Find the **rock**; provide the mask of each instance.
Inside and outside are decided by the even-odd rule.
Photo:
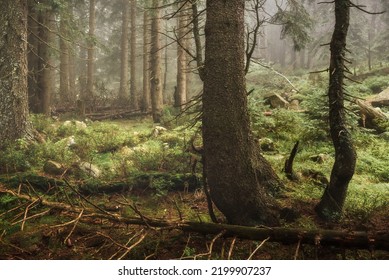
[[[328,155],[320,153],[321,154],[315,155],[313,155],[309,157],[310,160],[314,162],[322,164],[323,163],[327,160],[328,160]]]
[[[289,109],[296,110],[300,110],[299,101],[296,99],[295,99],[291,101],[289,105]]]
[[[54,161],[50,160],[49,160],[44,164],[43,169],[45,173],[53,175],[62,175],[65,171],[66,170],[63,166],[63,165]]]
[[[388,132],[384,132],[380,134],[379,133],[379,137],[387,141],[389,141],[389,130]]]
[[[160,135],[164,132],[168,130],[167,129],[161,126],[158,126],[154,127],[154,128],[151,134],[152,137],[156,137]]]
[[[85,123],[81,121],[76,121],[78,120],[72,121],[68,120],[63,123],[63,124],[65,127],[74,126],[78,129],[86,129],[87,127],[86,123]]]
[[[272,151],[276,151],[274,143],[270,138],[262,138],[260,139],[259,140],[259,144],[262,151],[268,152]]]
[[[86,174],[95,178],[97,178],[101,176],[101,172],[99,168],[96,166],[90,163],[86,162],[81,162],[79,163],[78,164],[78,168],[83,172]]]
[[[273,108],[288,108],[289,106],[289,102],[284,99],[283,97],[278,94],[274,94],[265,98],[267,104],[271,104],[269,105]]]

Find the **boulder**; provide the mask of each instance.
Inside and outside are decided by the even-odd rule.
[[[266,97],[265,99],[267,104],[268,104],[273,108],[288,108],[289,106],[289,102],[284,99],[283,97],[278,94],[273,94],[271,95]]]
[[[101,170],[96,166],[88,162],[79,162],[78,164],[78,168],[83,172],[88,175],[92,177],[97,178],[101,176]]]
[[[259,138],[259,143],[261,150],[267,152],[271,152],[276,151],[274,143],[270,138],[261,138],[260,140]]]
[[[47,160],[49,161],[46,161],[43,167],[44,172],[51,175],[62,175],[65,171],[66,170],[65,167],[61,164],[51,160]]]

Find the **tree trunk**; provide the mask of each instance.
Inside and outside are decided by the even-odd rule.
[[[122,23],[121,46],[121,59],[120,78],[119,101],[123,101],[127,98],[128,90],[128,47],[129,41],[128,43],[129,21],[129,0],[122,0],[123,9],[122,10]]]
[[[39,95],[38,81],[39,65],[39,54],[38,56],[40,42],[38,36],[39,32],[39,28],[38,19],[39,13],[36,8],[36,3],[29,1],[28,4],[28,54],[27,58],[28,62],[28,88],[29,106],[30,110],[34,113],[39,113],[39,102],[40,104]]]
[[[94,64],[95,56],[95,36],[96,18],[95,20],[96,15],[95,4],[96,0],[90,0],[89,13],[89,29],[88,38],[89,42],[88,47],[88,56],[87,79],[87,95],[86,99],[88,107],[91,108],[93,107],[94,91],[93,87],[94,85],[94,72],[95,62]]]
[[[4,0],[2,3],[2,11],[0,17],[0,52],[0,61],[1,59],[0,69],[0,146],[9,142],[26,136],[29,128],[28,117],[27,75],[28,74],[27,61],[27,0]]]
[[[161,119],[162,113],[163,96],[162,95],[162,86],[161,63],[161,57],[160,34],[160,10],[158,7],[159,1],[153,0],[152,3],[153,9],[153,13],[151,27],[151,90],[151,97],[153,120],[155,123],[159,123]]]
[[[68,38],[68,25],[67,16],[63,10],[60,21],[60,101],[62,105],[69,105],[70,98],[69,97],[69,42],[65,39]]]
[[[329,186],[325,190],[320,202],[316,207],[317,213],[323,218],[329,220],[337,220],[341,215],[346,196],[348,185],[354,174],[356,161],[356,153],[352,143],[351,137],[346,124],[345,116],[343,82],[344,78],[346,39],[348,30],[350,13],[350,5],[349,0],[335,0],[335,19],[336,17],[335,27],[330,46],[331,53],[329,85],[328,95],[329,97],[329,113],[330,131],[335,151],[335,162],[332,169]]]
[[[149,26],[149,13],[147,3],[148,5],[148,1],[146,0],[143,15],[143,85],[142,104],[141,102],[142,110],[143,112],[147,112],[149,110],[150,106],[150,69],[149,42],[150,33]]]
[[[211,192],[212,199],[221,212],[225,215],[229,223],[245,225],[277,225],[278,220],[270,204],[274,203],[266,193],[269,189],[276,190],[281,186],[279,179],[268,163],[260,154],[251,134],[249,116],[247,106],[247,96],[245,85],[244,57],[245,53],[244,34],[244,0],[215,1],[207,1],[207,19],[205,29],[206,41],[203,104],[203,137],[206,166],[206,175]]]
[[[41,20],[42,26],[40,26],[40,39],[42,40],[39,45],[39,55],[41,62],[41,68],[38,82],[40,89],[40,108],[39,113],[46,114],[44,115],[49,116],[51,112],[51,100],[54,93],[54,83],[53,62],[52,47],[54,40],[54,35],[51,30],[54,30],[55,26],[55,16],[52,8],[48,4],[48,8],[42,11],[41,12]]]
[[[136,15],[137,1],[135,0],[131,0],[131,45],[130,62],[131,60],[130,69],[131,75],[130,86],[131,104],[133,109],[138,110],[139,108],[139,103],[136,84],[137,80],[136,69]]]
[[[183,105],[186,103],[187,91],[187,54],[185,50],[186,46],[187,37],[186,35],[188,31],[187,26],[187,7],[185,6],[180,10],[182,11],[178,14],[177,23],[178,28],[177,37],[177,88],[175,94],[175,107],[183,109]]]

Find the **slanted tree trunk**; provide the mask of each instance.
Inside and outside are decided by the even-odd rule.
[[[206,37],[203,104],[203,132],[204,154],[206,162],[206,175],[212,198],[216,206],[226,217],[229,223],[244,225],[275,225],[279,222],[274,210],[276,206],[267,192],[271,190],[277,191],[282,184],[267,161],[260,155],[258,147],[255,143],[251,133],[249,117],[247,106],[247,95],[245,85],[244,57],[245,53],[244,32],[244,16],[245,0],[239,0],[209,0],[206,7],[207,15],[205,30]]]
[[[147,112],[150,107],[150,66],[149,45],[150,41],[149,40],[150,34],[149,25],[149,21],[148,0],[146,0],[144,4],[143,19],[143,90],[141,106],[143,112]]]
[[[131,13],[131,36],[130,40],[131,42],[130,63],[131,61],[130,68],[131,77],[130,82],[130,88],[131,104],[133,109],[138,110],[139,108],[139,100],[137,92],[136,81],[137,83],[136,66],[136,29],[137,31],[136,24],[136,15],[137,1],[135,0],[131,0],[131,9],[130,7]]]
[[[162,90],[161,60],[160,32],[160,16],[159,1],[155,0],[152,1],[153,13],[151,27],[151,90],[151,97],[152,109],[153,121],[158,124],[161,120],[163,99]]]
[[[121,62],[120,75],[120,79],[119,100],[123,101],[127,98],[128,90],[128,48],[129,44],[128,40],[129,24],[129,0],[122,0],[122,6],[123,4],[122,13],[122,23],[121,46],[121,57],[120,64]]]
[[[336,220],[340,217],[346,197],[348,185],[354,174],[356,161],[356,153],[352,142],[351,137],[346,125],[345,115],[343,83],[344,79],[346,40],[349,25],[350,11],[350,4],[349,0],[335,0],[335,26],[330,46],[331,52],[329,86],[328,94],[329,100],[329,119],[331,136],[335,150],[335,162],[333,166],[330,178],[330,183],[323,195],[320,202],[316,207],[317,213],[323,218],[329,220]]]
[[[9,142],[26,136],[29,130],[28,115],[27,75],[28,74],[27,63],[27,0],[4,0],[1,5],[0,24],[0,82],[0,147]]]

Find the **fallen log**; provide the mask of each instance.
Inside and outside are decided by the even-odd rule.
[[[361,125],[366,128],[376,129],[377,131],[382,132],[380,126],[379,127],[379,122],[383,122],[388,121],[388,117],[378,108],[375,108],[368,103],[369,102],[364,102],[360,100],[356,100],[356,104],[359,106],[361,118]]]
[[[53,202],[40,198],[40,203],[44,206],[66,211],[73,212],[78,214],[82,211],[88,213],[88,217],[93,217],[106,219],[114,222],[158,228],[175,229],[181,230],[187,232],[193,232],[216,235],[222,233],[224,237],[235,237],[250,240],[263,240],[269,238],[269,242],[278,242],[284,244],[291,244],[295,243],[304,244],[310,244],[316,246],[333,246],[343,248],[353,248],[373,250],[384,250],[389,251],[389,231],[370,232],[366,231],[350,231],[336,230],[314,229],[286,228],[279,227],[271,228],[265,228],[241,226],[235,225],[198,222],[155,220],[143,217],[137,218],[124,217],[117,213],[109,213],[98,208],[96,209],[102,213],[96,213],[92,208],[83,209],[62,203],[57,202]],[[6,193],[27,201],[36,201],[36,199],[28,195],[19,194],[0,186],[0,193]]]

